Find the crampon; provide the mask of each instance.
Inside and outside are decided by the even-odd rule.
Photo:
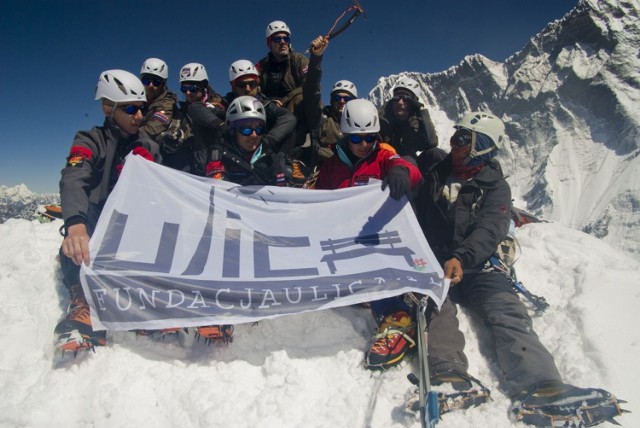
[[[438,414],[441,416],[452,411],[458,410],[462,410],[478,406],[490,400],[490,390],[482,385],[478,380],[467,374],[460,374],[460,379],[465,381],[468,386],[465,390],[456,390],[450,387],[451,391],[438,390],[445,387],[446,383],[441,384],[434,378],[432,378],[432,386],[437,394],[438,402]],[[405,408],[407,411],[418,412],[419,408],[418,391],[416,391],[408,398]],[[412,374],[408,376],[410,383],[417,384],[418,379]]]
[[[148,337],[152,338],[160,336],[164,340],[168,336],[178,336],[181,331],[188,334],[188,328],[175,327],[177,328],[169,328],[157,330],[135,330],[136,336],[141,336]]]
[[[627,401],[620,400],[605,390],[594,388],[583,388],[571,387],[568,392],[548,403],[540,402],[536,403],[531,394],[520,400],[515,401],[512,410],[516,420],[532,425],[542,427],[582,428],[595,426],[605,422],[620,425],[614,418],[630,411],[619,408],[621,404]]]
[[[55,346],[62,351],[62,357],[68,352],[73,352],[74,358],[76,357],[79,351],[88,350],[95,352],[95,346],[103,346],[107,343],[105,331],[94,331],[92,328],[89,309],[86,301],[77,288],[71,289],[72,295],[72,300],[69,306],[66,317],[57,324],[54,331],[57,337]]]
[[[209,345],[214,342],[221,342],[225,344],[228,344],[233,341],[233,335],[234,329],[233,325],[210,325],[208,326],[201,326],[196,328],[195,338],[199,342],[200,338],[203,337],[205,345]]]
[[[82,334],[77,328],[69,331],[59,333],[56,342],[55,346],[62,351],[62,355],[63,359],[67,352],[72,352],[75,359],[79,351],[90,351],[95,352],[95,346],[105,346],[107,342],[105,332],[93,332],[93,335]]]

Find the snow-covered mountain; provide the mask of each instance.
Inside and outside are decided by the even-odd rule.
[[[640,255],[640,91],[640,35],[639,2],[635,0],[584,0],[562,19],[551,23],[522,49],[500,64],[479,55],[467,56],[460,64],[438,74],[404,73],[420,81],[442,145],[447,150],[453,124],[464,113],[471,110],[482,110],[494,113],[505,120],[510,141],[500,157],[516,198],[529,210],[545,218],[602,238],[614,247],[635,255]],[[380,105],[390,97],[390,90],[401,74],[381,78],[369,97]]]
[[[31,191],[23,183],[12,187],[0,185],[0,224],[11,218],[18,218],[31,219],[34,215],[40,205],[49,204],[55,204],[59,203],[59,194],[38,194]]]

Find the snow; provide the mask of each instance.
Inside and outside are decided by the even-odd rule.
[[[0,356],[0,427],[227,427],[420,427],[416,417],[403,411],[405,397],[412,389],[405,375],[417,369],[417,360],[408,360],[386,373],[370,372],[363,367],[363,359],[374,324],[368,310],[356,306],[283,317],[254,324],[237,325],[233,344],[207,346],[194,340],[193,334],[162,338],[137,337],[129,332],[109,333],[109,346],[63,359],[53,348],[53,329],[68,303],[57,269],[56,254],[61,241],[58,231],[61,221],[50,223],[12,219],[0,225],[0,288],[5,300],[0,307],[0,339],[5,346]],[[552,307],[542,316],[534,318],[535,329],[554,356],[565,381],[581,386],[601,387],[630,402],[623,407],[634,412],[617,418],[626,427],[640,426],[640,372],[636,365],[640,358],[640,331],[637,327],[640,298],[640,263],[592,236],[552,223],[528,224],[515,232],[523,251],[516,265],[520,279],[533,293],[545,296]],[[464,427],[522,427],[508,419],[509,402],[503,392],[484,329],[462,311],[459,316],[468,342],[466,350],[471,365],[470,372],[492,390],[493,401],[480,407],[445,415],[439,426]]]

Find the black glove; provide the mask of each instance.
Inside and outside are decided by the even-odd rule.
[[[158,142],[163,152],[171,154],[176,152],[181,146],[183,142],[184,135],[182,130],[178,129],[173,133],[166,131],[160,134],[158,138]]]
[[[395,166],[390,168],[386,176],[382,182],[382,191],[389,187],[390,195],[393,199],[398,200],[403,196],[409,193],[411,189],[409,174],[409,170],[405,167],[401,166]]]
[[[419,112],[422,108],[422,103],[417,99],[411,98],[406,101],[406,102],[408,106],[409,110],[412,114]]]

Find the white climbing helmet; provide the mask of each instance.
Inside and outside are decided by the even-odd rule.
[[[251,96],[239,96],[233,100],[227,109],[226,114],[226,121],[229,126],[232,126],[234,122],[245,119],[258,119],[266,123],[266,113],[263,104],[255,98]]]
[[[132,73],[122,70],[115,69],[105,71],[101,73],[97,84],[95,98],[96,100],[103,99],[107,99],[115,103],[147,101],[144,86],[140,80]]]
[[[353,96],[354,98],[358,98],[357,90],[356,86],[351,81],[345,80],[338,80],[333,86],[331,90],[331,94],[341,91],[347,92]]]
[[[267,41],[269,40],[270,36],[276,33],[283,32],[287,33],[291,37],[291,33],[289,28],[285,22],[279,20],[271,22],[267,27],[266,30],[266,35]]]
[[[377,133],[380,129],[380,125],[377,107],[371,101],[364,99],[355,99],[346,103],[342,112],[340,126],[341,131],[346,134],[371,133]]]
[[[205,68],[203,64],[197,63],[188,63],[182,67],[180,72],[179,81],[181,83],[185,81],[193,81],[195,82],[208,81],[208,76]]]
[[[503,146],[506,139],[504,122],[496,116],[492,114],[483,112],[472,112],[464,115],[454,126],[457,129],[463,128],[472,131],[486,135],[491,139],[496,149],[500,150]],[[477,153],[478,156],[483,153]]]
[[[395,91],[399,89],[405,89],[409,91],[414,94],[417,100],[422,100],[423,96],[422,91],[420,88],[419,83],[415,80],[409,77],[404,76],[399,79],[396,84],[393,88],[393,92],[395,95]]]
[[[149,74],[154,75],[166,80],[168,77],[168,67],[166,63],[162,60],[157,58],[149,58],[142,63],[141,74]]]
[[[232,63],[229,69],[229,81],[234,82],[238,78],[247,75],[252,75],[258,77],[259,73],[254,65],[251,61],[242,59],[243,60],[238,60]]]

